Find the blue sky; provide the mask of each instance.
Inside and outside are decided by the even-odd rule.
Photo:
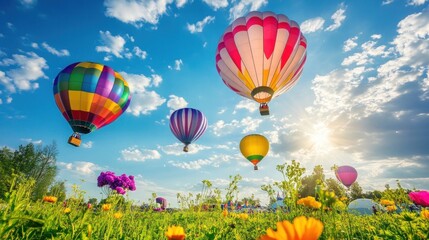
[[[267,197],[260,189],[260,185],[282,180],[275,167],[296,158],[310,173],[315,165],[323,165],[327,177],[335,177],[329,167],[335,165],[352,165],[359,171],[358,181],[364,190],[383,189],[385,184],[395,185],[396,178],[407,188],[429,189],[429,5],[427,0],[339,1],[231,0],[181,0],[139,1],[135,0],[75,1],[7,0],[1,2],[0,17],[0,137],[0,145],[15,149],[23,143],[50,144],[56,141],[58,149],[59,180],[66,180],[68,187],[77,183],[92,197],[101,197],[95,181],[101,171],[112,171],[136,176],[138,190],[129,194],[130,198],[140,202],[148,200],[153,192],[165,197],[175,206],[177,193],[198,193],[205,179],[221,190],[226,188],[230,175],[241,174],[239,199],[253,194],[266,203]],[[307,61],[297,86],[270,102],[271,116],[260,116],[257,104],[234,93],[224,85],[215,68],[215,53],[218,41],[227,26],[238,17],[252,10],[279,12],[298,22],[307,40]],[[120,72],[130,85],[132,100],[127,112],[110,125],[83,137],[82,147],[76,148],[66,143],[72,131],[58,110],[53,97],[52,86],[55,77],[65,66],[78,61],[92,61],[105,64]],[[169,116],[174,110],[183,107],[197,108],[205,114],[209,124],[206,132],[184,155],[181,143],[175,139],[168,126]],[[239,151],[238,146],[242,137],[252,133],[264,134],[269,140],[272,148],[256,172]]]

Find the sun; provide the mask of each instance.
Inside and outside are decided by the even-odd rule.
[[[309,139],[311,145],[313,150],[317,152],[325,152],[329,151],[332,147],[331,140],[330,141],[331,131],[325,124],[321,123],[317,123],[313,126],[312,131],[308,133]]]

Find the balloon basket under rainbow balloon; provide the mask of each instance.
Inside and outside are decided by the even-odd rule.
[[[81,143],[80,134],[76,133],[73,134],[73,135],[69,137],[68,142],[70,144],[76,147],[79,147]]]
[[[269,115],[269,108],[267,104],[260,104],[260,109],[259,107],[260,113],[262,116],[267,115]]]
[[[258,170],[258,166],[256,164],[254,167],[254,170]]]

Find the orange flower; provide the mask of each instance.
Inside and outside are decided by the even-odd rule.
[[[226,209],[224,209],[222,213],[222,214],[225,218],[228,214],[228,210]]]
[[[56,203],[57,201],[57,197],[53,196],[44,196],[43,199],[44,202]]]
[[[267,235],[261,236],[260,240],[315,240],[319,238],[322,233],[323,229],[323,223],[320,221],[311,217],[307,219],[305,216],[295,217],[292,224],[288,221],[277,222],[277,231],[275,231],[271,228],[267,229]]]
[[[173,226],[170,227],[169,225],[167,232],[165,234],[168,239],[169,240],[183,240],[185,239],[185,235],[183,227],[179,226]]]
[[[425,209],[424,208],[421,212],[421,216],[424,218],[429,220],[429,210]]]
[[[121,212],[117,212],[113,214],[114,218],[118,219],[122,218],[123,214]]]
[[[381,199],[380,202],[382,205],[387,206],[394,205],[395,204],[394,201],[391,200]]]
[[[392,212],[398,209],[397,208],[395,205],[390,205],[386,207],[386,209],[388,212]]]
[[[302,205],[309,207],[316,208],[314,209],[318,209],[320,208],[322,204],[320,202],[316,201],[314,197],[310,196],[307,197],[303,198],[302,198],[297,201],[297,204]]]
[[[102,210],[105,211],[109,211],[111,208],[111,204],[103,204],[102,206]]]

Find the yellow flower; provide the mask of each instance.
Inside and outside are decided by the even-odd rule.
[[[169,240],[181,240],[185,239],[185,235],[183,227],[179,226],[173,226],[170,227],[169,225],[167,232],[165,234],[168,239]]]
[[[66,214],[69,214],[71,211],[71,209],[67,207],[68,208],[66,208],[62,211]]]
[[[57,201],[57,197],[53,196],[44,196],[43,199],[44,202],[56,203]]]
[[[123,214],[121,212],[117,212],[113,214],[114,218],[118,219],[122,218]]]
[[[387,206],[394,205],[395,204],[394,201],[391,200],[381,199],[380,202],[382,205]]]
[[[424,218],[429,220],[429,210],[425,209],[424,208],[421,212],[421,216]]]
[[[240,213],[238,216],[240,219],[247,220],[249,217],[247,213]]]
[[[107,211],[111,209],[111,204],[103,204],[102,206],[102,210],[105,211]]]
[[[91,237],[92,232],[92,228],[91,224],[88,224],[87,227],[88,233],[88,237]]]
[[[345,196],[344,196],[340,198],[340,202],[341,200],[343,202],[348,200],[349,199]]]
[[[398,209],[397,208],[395,205],[390,205],[386,207],[386,209],[388,212],[392,212]]]
[[[336,201],[333,205],[334,208],[338,210],[342,210],[341,211],[346,209],[347,208],[346,204],[341,201]]]
[[[320,221],[311,217],[307,219],[305,216],[295,217],[292,224],[288,221],[277,222],[277,231],[275,231],[271,228],[267,229],[267,235],[261,236],[260,240],[314,240],[319,238],[322,233],[323,229],[323,223]]]

